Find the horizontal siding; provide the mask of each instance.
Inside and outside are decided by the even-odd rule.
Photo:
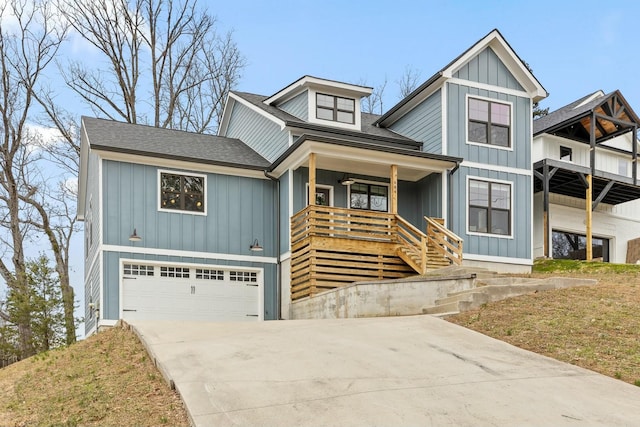
[[[308,95],[308,91],[304,91],[304,92],[287,101],[283,103],[278,105],[278,109],[279,108],[289,113],[296,117],[306,121],[308,120]]]
[[[84,238],[85,249],[84,254],[88,254],[85,258],[85,271],[89,272],[90,264],[95,256],[101,237],[100,229],[101,230],[100,218],[101,216],[99,198],[99,171],[100,159],[98,155],[90,151],[89,158],[86,199],[84,208],[85,222],[85,233]],[[92,242],[87,252],[88,239],[87,233],[92,232],[91,240]]]
[[[163,256],[152,254],[137,254],[125,252],[110,252],[104,251],[104,275],[103,279],[105,284],[104,295],[104,319],[115,320],[119,319],[119,312],[120,308],[119,303],[120,288],[119,265],[121,259],[128,259],[145,260],[151,262],[177,262],[194,264],[247,267],[264,268],[264,320],[273,320],[277,319],[276,299],[277,291],[276,280],[276,264],[251,263],[232,261],[174,256]]]
[[[288,133],[281,130],[279,125],[259,114],[237,101],[235,101],[233,107],[225,136],[240,139],[258,153],[271,162],[277,159],[288,147]]]
[[[100,304],[100,260],[97,260],[91,268],[87,270],[85,282],[85,315],[84,319],[85,335],[87,335],[96,325],[96,311],[92,313],[89,307],[89,303],[94,303],[98,308]]]
[[[448,83],[448,100],[447,104],[448,130],[448,155],[461,157],[466,161],[531,170],[531,116],[530,99],[472,87]],[[509,102],[512,106],[512,150],[506,150],[486,145],[467,144],[467,113],[466,108],[467,94],[487,98]]]
[[[517,90],[524,90],[512,74],[502,62],[491,48],[487,47],[456,72],[454,76],[461,79],[486,84]]]
[[[104,243],[114,245],[133,245],[151,248],[250,255],[249,246],[256,237],[264,247],[264,256],[276,256],[275,210],[273,202],[275,195],[275,183],[266,179],[257,179],[225,175],[207,174],[205,202],[207,211],[206,215],[159,211],[159,193],[158,168],[151,166],[104,160],[103,172],[104,216]],[[140,244],[132,243],[127,239],[135,227],[144,241]],[[175,170],[186,174],[190,171]]]
[[[442,117],[441,90],[439,89],[433,94],[401,118],[390,127],[395,132],[412,139],[423,142],[423,151],[433,153],[442,154]]]
[[[461,167],[453,176],[451,190],[454,196],[452,209],[453,215],[452,230],[464,240],[464,252],[472,254],[527,259],[531,259],[532,255],[531,229],[532,225],[532,184],[530,176],[473,168]],[[467,217],[468,213],[467,198],[467,176],[507,181],[512,182],[512,216],[513,238],[503,238],[499,237],[471,235],[467,234]]]

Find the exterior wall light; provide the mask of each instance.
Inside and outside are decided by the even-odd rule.
[[[249,247],[251,251],[258,252],[263,251],[263,247],[259,244],[257,237]]]
[[[138,235],[136,230],[134,227],[133,233],[129,236],[129,240],[133,242],[137,242],[142,240],[142,237]]]
[[[338,181],[339,183],[345,186],[351,185],[355,183],[355,179],[354,178],[350,177],[346,174],[345,173],[342,179]]]

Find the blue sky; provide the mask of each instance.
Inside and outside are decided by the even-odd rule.
[[[538,79],[551,95],[540,106],[555,109],[598,89],[608,92],[619,88],[635,110],[640,113],[640,86],[636,80],[638,64],[636,45],[640,38],[636,32],[640,2],[624,1],[607,2],[583,1],[395,1],[328,0],[322,1],[261,1],[235,0],[210,6],[210,11],[216,15],[222,28],[234,30],[234,37],[248,64],[238,90],[270,95],[305,74],[354,83],[367,82],[371,87],[380,84],[386,77],[388,81],[384,106],[386,110],[398,101],[396,80],[400,78],[406,66],[419,70],[424,81],[496,27],[523,60],[529,63]]]

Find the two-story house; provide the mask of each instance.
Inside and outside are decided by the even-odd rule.
[[[534,122],[533,156],[534,166],[534,257],[542,256],[556,258],[587,259],[588,237],[591,233],[591,257],[618,263],[638,261],[627,257],[627,246],[629,241],[640,236],[640,205],[634,201],[640,199],[640,189],[638,185],[637,160],[638,144],[636,135],[640,123],[638,117],[619,91],[608,93],[597,91],[581,98],[539,119]]]
[[[452,263],[487,266],[500,271],[528,272],[533,262],[533,229],[532,104],[547,96],[544,89],[496,29],[451,62],[382,116],[361,113],[360,102],[371,93],[371,88],[309,76],[304,76],[271,96],[239,92],[230,92],[217,136],[201,135],[83,117],[79,209],[85,222],[86,248],[85,279],[87,333],[121,319],[168,319],[249,320],[288,318],[289,302],[356,281],[407,277]]]

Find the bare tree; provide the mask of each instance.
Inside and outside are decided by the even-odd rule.
[[[102,54],[105,62],[91,69],[84,63],[76,62],[63,69],[66,84],[90,106],[96,115],[132,123],[147,122],[157,127],[172,128],[200,132],[216,130],[222,111],[222,106],[228,92],[239,79],[245,63],[230,33],[219,35],[215,18],[199,8],[196,0],[97,0],[86,2],[71,0],[60,0],[59,7],[72,27]]]
[[[400,92],[400,100],[406,97],[418,87],[421,81],[421,73],[415,69],[411,66],[407,65],[401,78],[396,81],[398,85]]]
[[[374,87],[372,93],[367,97],[363,99],[361,106],[362,111],[366,113],[373,114],[383,114],[384,97],[384,93],[387,85],[387,79],[385,75],[384,81],[380,84]],[[360,84],[364,86],[367,85],[366,81],[362,81]]]
[[[34,230],[33,221],[39,215],[25,199],[34,196],[38,189],[29,183],[29,176],[38,166],[28,122],[34,105],[33,94],[44,71],[56,54],[65,34],[65,30],[59,26],[51,6],[45,1],[14,0],[0,5],[0,103],[1,137],[0,156],[2,161],[0,167],[0,221],[4,251],[0,255],[0,274],[11,291],[19,295],[28,293],[28,284],[25,257],[25,241],[31,238]],[[30,314],[26,311],[17,319],[9,319],[7,313],[1,313],[2,318],[14,322],[18,328],[21,358],[34,354]]]

